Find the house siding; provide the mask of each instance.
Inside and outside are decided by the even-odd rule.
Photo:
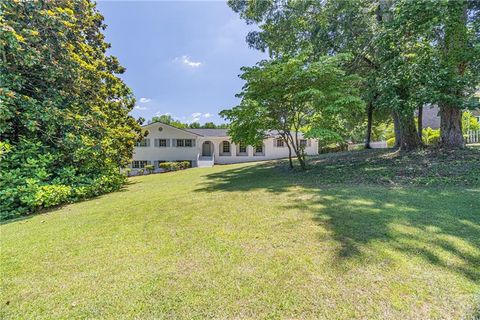
[[[229,137],[203,137],[187,131],[169,126],[162,123],[154,123],[143,127],[149,132],[146,138],[150,139],[150,146],[146,147],[135,147],[132,161],[139,160],[144,160],[158,167],[158,161],[178,161],[185,160],[192,161],[192,165],[196,166],[198,156],[201,155],[203,142],[209,141],[213,144],[214,164],[227,164],[256,161],[279,159],[288,157],[288,147],[274,147],[275,137],[269,137],[263,141],[264,146],[263,155],[254,155],[255,150],[253,146],[247,146],[247,155],[237,155],[237,145],[232,143]],[[306,155],[314,155],[318,154],[318,142],[314,139],[310,139],[305,149]],[[175,147],[172,139],[194,139],[195,143],[194,147]],[[223,141],[228,141],[231,143],[230,148],[230,156],[220,155],[220,149]],[[155,139],[170,139],[166,147],[158,147]],[[160,132],[159,128],[162,128]]]

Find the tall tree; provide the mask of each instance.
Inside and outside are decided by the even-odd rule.
[[[37,208],[46,207],[120,188],[125,179],[119,172],[119,167],[125,167],[132,155],[134,144],[140,133],[140,126],[128,113],[132,110],[135,100],[130,90],[116,75],[124,72],[117,59],[105,53],[110,44],[105,42],[102,32],[105,27],[102,17],[92,2],[67,0],[54,2],[5,0],[1,2],[0,71],[0,145],[9,146],[0,163],[0,216],[4,218],[26,213]]]
[[[261,50],[268,50],[271,56],[295,55],[299,50],[310,49],[312,53],[310,58],[313,62],[317,57],[327,54],[351,53],[355,57],[350,66],[350,72],[360,74],[365,81],[361,84],[362,94],[367,106],[366,115],[367,120],[365,146],[369,148],[374,113],[379,109],[378,100],[382,92],[379,91],[379,79],[382,75],[382,61],[380,57],[379,39],[385,27],[385,22],[391,13],[392,2],[387,0],[340,0],[318,1],[313,0],[297,1],[264,1],[230,0],[229,5],[249,23],[255,23],[259,25],[260,30],[251,32],[247,37],[247,41],[251,46]],[[416,133],[416,127],[408,125],[414,121],[413,113],[391,111],[397,131],[398,145],[409,149],[414,148],[418,145],[417,141],[411,139]]]
[[[351,110],[363,108],[363,104],[356,86],[360,80],[355,76],[346,74],[341,68],[343,56],[333,57],[320,57],[317,62],[308,62],[304,59],[283,57],[272,60],[263,60],[254,67],[242,67],[243,73],[240,77],[246,81],[242,92],[238,96],[243,99],[240,105],[229,110],[224,110],[220,114],[231,122],[229,132],[234,142],[255,145],[263,140],[266,135],[272,132],[278,133],[285,142],[289,150],[290,167],[293,167],[292,152],[295,155],[302,169],[306,169],[304,147],[300,142],[301,131],[308,137],[322,138],[341,137],[345,119],[352,114]]]
[[[477,107],[473,95],[480,82],[480,2],[471,0],[449,1],[416,1],[400,0],[395,2],[394,9],[396,13],[394,27],[390,29],[395,31],[395,41],[404,45],[400,55],[407,56],[409,60],[408,66],[410,70],[415,69],[416,88],[423,88],[423,92],[418,100],[420,102],[436,104],[440,107],[441,127],[441,142],[444,147],[451,148],[462,147],[464,143],[461,124],[461,116],[464,109]]]

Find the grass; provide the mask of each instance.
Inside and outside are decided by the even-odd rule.
[[[478,179],[480,152],[476,150],[467,150],[439,157],[427,150],[407,156],[386,151],[373,151],[321,156],[311,161],[312,167],[308,173],[289,172],[283,161],[263,163],[220,166],[132,178],[124,190],[20,220],[10,221],[0,226],[1,238],[1,319],[35,318],[127,318],[150,319],[234,318],[417,319],[466,319],[480,317],[480,183]]]

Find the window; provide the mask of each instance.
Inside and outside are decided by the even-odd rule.
[[[221,155],[230,155],[230,142],[226,141],[223,141],[221,144]]]
[[[169,139],[155,139],[155,146],[158,147],[169,147]]]
[[[247,146],[244,144],[240,144],[239,147],[239,152],[242,153],[246,153],[247,151]]]
[[[148,161],[144,160],[136,160],[132,161],[132,168],[135,169],[140,169],[145,168],[145,167],[148,163]]]
[[[277,138],[275,141],[275,146],[278,147],[284,147],[284,140],[281,138]]]
[[[259,156],[264,155],[264,153],[263,144],[259,144],[255,146],[254,153],[255,156]]]
[[[300,147],[304,148],[307,147],[307,140],[305,139],[301,139],[300,142]]]
[[[237,155],[246,156],[247,154],[247,147],[244,143],[240,143],[239,145],[238,143],[238,151]]]
[[[146,138],[138,142],[136,142],[136,147],[149,147],[150,145],[150,139],[146,139]]]
[[[176,141],[174,145],[177,147],[194,147],[195,145],[195,140],[193,139],[173,139]]]

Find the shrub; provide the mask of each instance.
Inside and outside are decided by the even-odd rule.
[[[154,165],[147,165],[146,164],[145,169],[148,173],[153,173],[154,169],[155,169]]]
[[[171,162],[163,162],[159,164],[159,167],[163,169],[165,171],[171,171]]]
[[[162,162],[164,163],[160,163],[160,168],[161,168],[168,172],[169,171],[176,171],[184,168],[185,164],[181,164],[185,162]]]
[[[137,172],[138,175],[143,175],[144,173],[144,169],[138,169]]]
[[[429,145],[438,144],[440,140],[440,129],[433,129],[429,127],[425,128],[424,128],[422,132],[422,140],[424,144]]]
[[[389,138],[386,142],[387,142],[387,147],[392,148],[395,144],[395,137],[391,137],[393,138]]]
[[[348,144],[341,142],[343,143],[334,143],[323,146],[320,146],[319,151],[320,154],[331,153],[346,151],[348,150]]]
[[[180,168],[182,169],[186,169],[191,167],[191,165],[189,161],[181,161],[180,164]]]
[[[66,202],[70,197],[72,191],[72,187],[64,185],[46,185],[40,187],[35,195],[36,205],[37,207],[41,207],[45,208],[57,205]]]

